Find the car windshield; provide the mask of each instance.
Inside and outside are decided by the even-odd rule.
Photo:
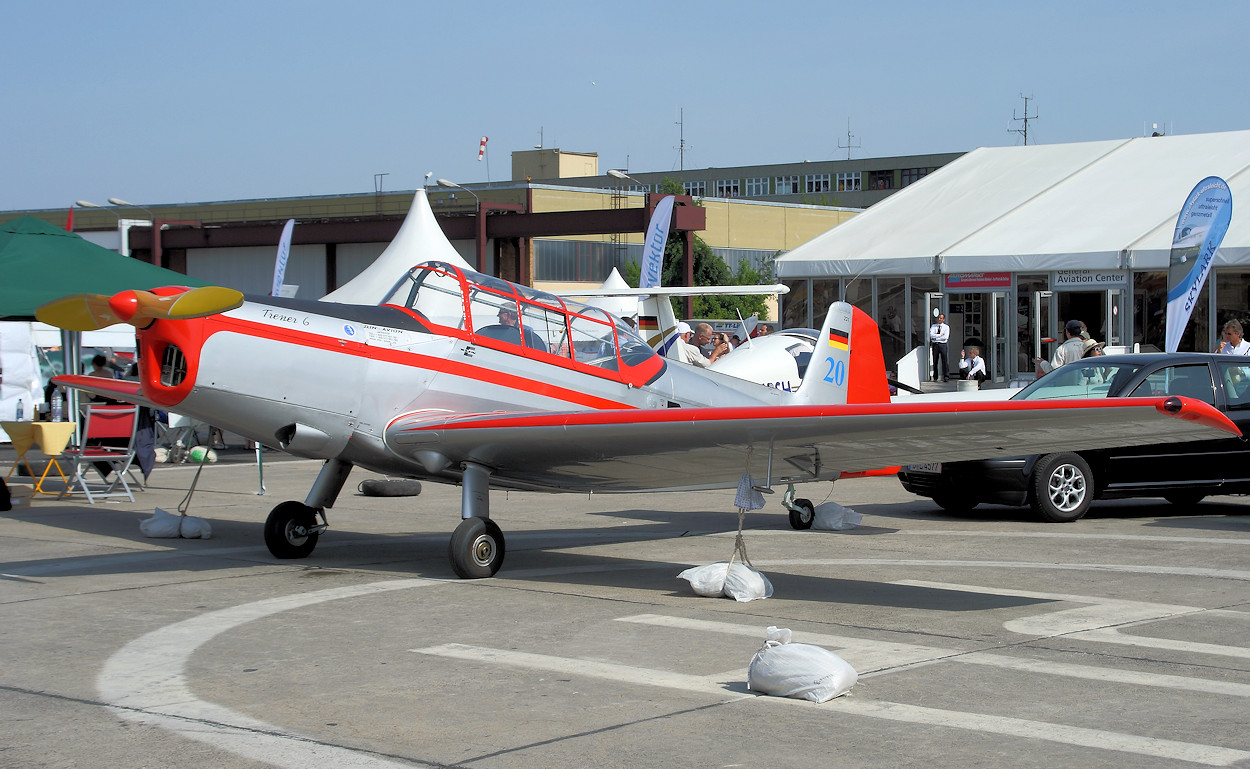
[[[1011,400],[1039,400],[1073,398],[1104,398],[1116,391],[1141,368],[1141,364],[1114,361],[1106,356],[1095,359],[1089,359],[1067,365],[1050,373],[1021,390]],[[1094,365],[1091,360],[1098,360]]]

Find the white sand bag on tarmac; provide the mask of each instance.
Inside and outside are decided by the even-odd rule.
[[[773,585],[763,574],[752,568],[740,563],[718,562],[713,564],[687,569],[679,574],[678,578],[687,580],[696,594],[706,597],[714,597],[725,596],[741,602],[770,597],[773,593]]]
[[[150,538],[194,538],[207,539],[211,537],[211,527],[205,519],[195,517],[172,514],[160,508],[154,508],[154,515],[140,522],[141,533]]]
[[[723,591],[728,566],[728,562],[719,562],[703,566],[689,568],[677,575],[679,579],[687,580],[696,594],[706,597],[719,597]]]
[[[744,564],[734,563],[725,579],[723,591],[725,596],[740,602],[744,602],[771,597],[773,593],[773,586],[766,576],[757,570]]]
[[[748,671],[748,689],[770,695],[802,699],[818,703],[827,701],[847,693],[857,683],[857,673],[850,664],[835,654],[818,646],[790,642],[791,632],[787,628],[768,627],[766,644],[753,656]]]
[[[853,529],[861,523],[863,516],[850,508],[845,507],[835,502],[829,501],[815,507],[812,528],[823,530],[844,530]]]

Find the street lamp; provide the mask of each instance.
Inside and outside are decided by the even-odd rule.
[[[442,188],[458,188],[464,190],[474,197],[476,202],[475,215],[475,242],[476,260],[475,269],[480,272],[484,271],[485,265],[486,227],[482,201],[478,195],[468,188],[444,178],[438,178],[435,183]]]
[[[155,214],[146,208],[115,197],[110,197],[107,199],[110,204],[117,206],[136,208],[146,212],[152,220],[156,219]]]
[[[89,201],[80,199],[74,202],[76,206],[82,208],[96,208],[108,211],[117,217],[120,222],[121,215],[116,211]]]
[[[642,191],[646,192],[647,185],[636,179],[624,172],[616,169],[609,169],[606,173],[613,178],[630,181],[638,185]]]
[[[438,186],[448,188],[456,188],[464,190],[474,197],[477,201],[478,206],[480,209],[481,202],[480,197],[476,195],[473,191],[464,186],[444,178],[438,178],[436,182]]]

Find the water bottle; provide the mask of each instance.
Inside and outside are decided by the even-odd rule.
[[[59,388],[55,388],[53,394],[53,399],[51,405],[51,419],[54,423],[63,421],[63,405],[62,396]]]
[[[24,404],[22,399],[19,399],[16,406],[16,421],[23,421],[24,415]]]

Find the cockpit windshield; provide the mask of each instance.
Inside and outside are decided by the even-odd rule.
[[[607,370],[638,366],[655,357],[655,353],[631,328],[602,309],[563,299],[558,296],[438,262],[429,262],[414,267],[393,290],[385,303],[407,309],[425,323],[466,333],[471,341],[493,347],[525,354],[536,352]]]

